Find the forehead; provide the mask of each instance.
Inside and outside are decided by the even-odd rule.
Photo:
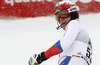
[[[67,9],[62,9],[64,10],[58,10],[56,13],[55,11],[55,15],[64,14],[68,14]]]

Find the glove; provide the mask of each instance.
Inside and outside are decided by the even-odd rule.
[[[29,61],[29,65],[39,65],[37,61],[38,60],[36,60],[38,55],[36,54],[35,54],[31,57],[30,57]]]
[[[29,65],[38,65],[44,61],[48,59],[46,58],[44,52],[43,52],[39,54],[34,54],[32,58],[31,56],[29,60]]]

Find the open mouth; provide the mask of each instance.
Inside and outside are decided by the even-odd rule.
[[[66,23],[67,22],[63,22],[62,25],[65,25]]]

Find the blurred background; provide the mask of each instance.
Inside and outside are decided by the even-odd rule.
[[[58,40],[62,37],[64,32],[62,29],[58,30],[56,30],[57,25],[57,21],[55,20],[54,11],[55,11],[54,8],[55,4],[63,0],[0,0],[0,65],[28,65],[28,63],[29,57],[36,53],[38,54],[39,53],[43,51],[45,51],[49,48]],[[98,65],[100,64],[99,60],[100,56],[99,48],[100,50],[100,40],[99,42],[100,36],[100,0],[70,0],[73,1],[78,5],[80,9],[79,16],[80,16],[80,20],[86,27],[90,36],[92,42],[93,48],[93,58],[92,60],[93,64],[91,65]],[[41,65],[57,65],[58,63],[58,59],[59,59],[58,55],[55,56],[42,63]]]

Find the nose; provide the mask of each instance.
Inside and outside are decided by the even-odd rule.
[[[65,21],[65,18],[59,18],[60,21]]]

